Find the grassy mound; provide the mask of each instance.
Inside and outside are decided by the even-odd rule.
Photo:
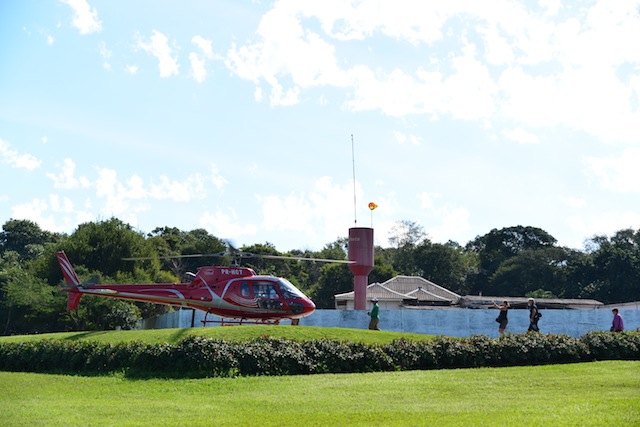
[[[249,341],[265,335],[271,337],[299,341],[326,340],[347,341],[365,344],[387,344],[398,339],[405,339],[415,341],[431,340],[435,336],[422,334],[381,331],[373,331],[350,328],[331,328],[310,326],[266,325],[245,325],[240,326],[197,328],[185,328],[123,331],[101,331],[57,333],[11,336],[0,337],[0,342],[26,342],[44,340],[81,340],[112,344],[136,341],[148,344],[156,344],[161,343],[176,344],[186,337],[192,335],[231,341]]]

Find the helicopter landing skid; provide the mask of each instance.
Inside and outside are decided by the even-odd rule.
[[[217,320],[212,320],[208,319],[208,311],[202,321],[204,327],[209,323],[220,324],[220,326],[231,326],[247,324],[260,325],[278,325],[280,321],[279,319],[229,319],[225,319],[221,317]]]

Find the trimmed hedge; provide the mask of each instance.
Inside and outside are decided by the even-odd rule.
[[[112,344],[104,344],[88,341],[47,340],[12,343],[0,343],[0,370],[11,371],[96,375],[119,372],[132,376],[192,377],[220,377],[258,375],[288,375],[330,373],[351,373],[404,370],[511,366],[584,362],[598,360],[640,360],[640,333],[634,332],[613,333],[605,332],[590,332],[577,339],[564,335],[524,334],[508,335],[495,340],[481,335],[464,338],[439,337],[430,341],[397,340],[385,345],[369,345],[351,342],[328,340],[295,341],[265,336],[246,342],[235,342],[190,335],[177,344],[145,344],[137,341]]]

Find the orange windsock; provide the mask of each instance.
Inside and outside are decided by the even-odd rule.
[[[379,206],[373,202],[370,202],[368,205],[369,209],[372,210],[376,209]]]

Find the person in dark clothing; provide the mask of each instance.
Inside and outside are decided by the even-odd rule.
[[[499,331],[501,335],[505,335],[505,331],[508,323],[507,313],[510,306],[508,301],[504,300],[502,305],[497,305],[494,301],[494,307],[499,309],[501,311],[495,321],[499,323]]]
[[[541,316],[533,298],[529,298],[528,301],[527,307],[529,310],[529,318],[530,322],[528,332],[540,332],[538,325],[538,321]]]

